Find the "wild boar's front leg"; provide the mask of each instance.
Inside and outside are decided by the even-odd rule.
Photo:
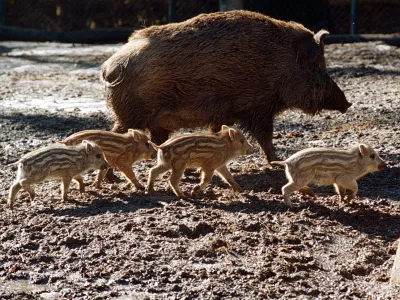
[[[273,117],[271,116],[272,117],[268,117],[265,124],[266,126],[264,130],[257,130],[255,137],[256,139],[259,143],[267,157],[268,162],[279,160],[275,153],[275,151],[272,140],[273,138]]]

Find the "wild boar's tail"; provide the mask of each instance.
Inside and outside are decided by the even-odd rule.
[[[114,80],[111,82],[109,82],[106,78],[107,69],[103,63],[102,70],[100,75],[100,79],[102,83],[106,85],[106,87],[114,87],[118,85],[122,82],[124,78],[123,75],[126,68],[129,62],[129,58],[127,59],[116,63],[118,64],[119,70],[118,77]],[[113,73],[118,70],[116,70],[115,69],[110,72]]]

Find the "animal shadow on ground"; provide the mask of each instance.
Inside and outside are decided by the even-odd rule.
[[[373,200],[383,198],[396,201],[400,201],[400,167],[391,167],[375,173],[369,174],[359,180],[358,179],[359,190],[358,195],[360,196],[369,198]]]
[[[300,205],[302,206],[295,209],[298,210],[307,210],[306,214],[310,217],[314,216],[315,218],[322,217],[339,222],[345,226],[349,226],[358,231],[384,239],[385,241],[392,242],[400,237],[400,215],[390,213],[389,208],[385,210],[385,209],[378,210],[373,205],[357,202],[353,202],[344,207],[337,209],[333,209],[315,202],[310,201]]]
[[[122,193],[115,195],[97,195],[95,200],[90,203],[86,203],[83,205],[74,205],[76,206],[62,209],[45,209],[40,211],[41,213],[50,214],[58,216],[71,216],[83,218],[89,216],[106,214],[111,213],[119,213],[134,212],[140,209],[150,209],[163,206],[160,202],[169,202],[176,200],[174,196],[155,193],[157,194],[149,196],[142,194],[133,194],[129,195]],[[118,198],[118,202],[114,200]]]
[[[56,134],[61,136],[68,135],[81,130],[92,129],[104,129],[108,128],[112,125],[103,113],[95,113],[89,116],[78,117],[71,113],[65,113],[61,116],[59,113],[35,114],[25,114],[17,112],[5,115],[0,114],[0,120],[7,124],[11,130],[27,132],[32,132],[36,136],[52,135]]]
[[[243,189],[252,191],[257,192],[263,192],[272,191],[275,193],[280,193],[282,187],[287,181],[285,176],[285,172],[283,168],[274,168],[272,169],[266,169],[265,171],[259,170],[251,170],[252,172],[245,173],[239,174],[234,174],[234,177],[237,182]]]

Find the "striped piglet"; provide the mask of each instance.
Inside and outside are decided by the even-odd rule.
[[[63,140],[58,142],[68,145],[75,145],[81,143],[82,140],[89,140],[95,142],[101,147],[110,166],[118,169],[135,185],[136,189],[142,190],[144,188],[137,179],[131,165],[140,160],[145,159],[149,160],[156,157],[156,151],[148,143],[148,138],[144,132],[140,130],[129,129],[128,132],[121,134],[108,131],[98,130],[87,130],[75,133]],[[100,188],[103,179],[106,173],[106,170],[100,170],[97,181],[96,187]]]
[[[94,143],[87,141],[82,141],[79,145],[73,146],[50,146],[44,147],[26,154],[18,161],[14,164],[18,166],[17,177],[9,192],[8,205],[12,210],[16,195],[21,188],[28,192],[32,201],[34,200],[35,192],[31,185],[39,183],[46,180],[61,179],[63,183],[61,187],[63,200],[67,201],[67,192],[72,179],[76,180],[79,184],[80,192],[84,192],[84,184],[81,175],[90,170],[95,169],[107,169],[109,166],[104,157],[102,149]]]
[[[186,197],[179,186],[179,182],[186,168],[201,168],[202,172],[201,183],[194,188],[191,195],[194,196],[206,187],[210,183],[215,170],[236,192],[241,190],[226,166],[229,161],[239,156],[249,154],[253,152],[253,148],[248,142],[242,133],[236,129],[223,125],[221,131],[215,134],[206,134],[200,133],[183,135],[171,138],[161,145],[158,146],[151,142],[154,148],[158,150],[158,157],[157,165],[150,170],[147,188],[148,192],[152,192],[155,179],[159,175],[171,169],[172,173],[169,180],[171,188],[178,197],[182,198]]]
[[[301,190],[310,194],[313,194],[312,190],[307,185],[311,183],[319,185],[329,185],[333,184],[342,201],[344,201],[346,190],[350,190],[350,194],[347,198],[347,202],[354,198],[357,194],[358,188],[357,180],[367,174],[373,172],[384,169],[386,165],[377,152],[371,146],[364,144],[360,144],[347,149],[313,148],[302,150],[294,154],[284,161],[274,161],[270,164],[285,166],[286,176],[289,182],[281,188],[286,205],[293,206],[289,196],[295,191]]]

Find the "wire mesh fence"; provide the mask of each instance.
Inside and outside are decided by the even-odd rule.
[[[219,11],[221,6],[221,0],[150,0],[8,0],[0,0],[0,19],[4,26],[56,32],[67,32],[79,30],[90,30],[102,28],[129,28],[133,30],[156,24],[165,24],[169,22],[168,13],[169,5],[174,4],[175,21],[182,21],[202,13]],[[267,0],[263,1],[255,0],[241,0],[243,9],[257,11],[279,19],[299,21],[312,30],[325,28],[334,34],[345,34],[350,32],[351,15],[350,14],[351,0]],[[400,0],[358,0],[357,19],[357,25],[358,33],[393,33],[400,32]]]

